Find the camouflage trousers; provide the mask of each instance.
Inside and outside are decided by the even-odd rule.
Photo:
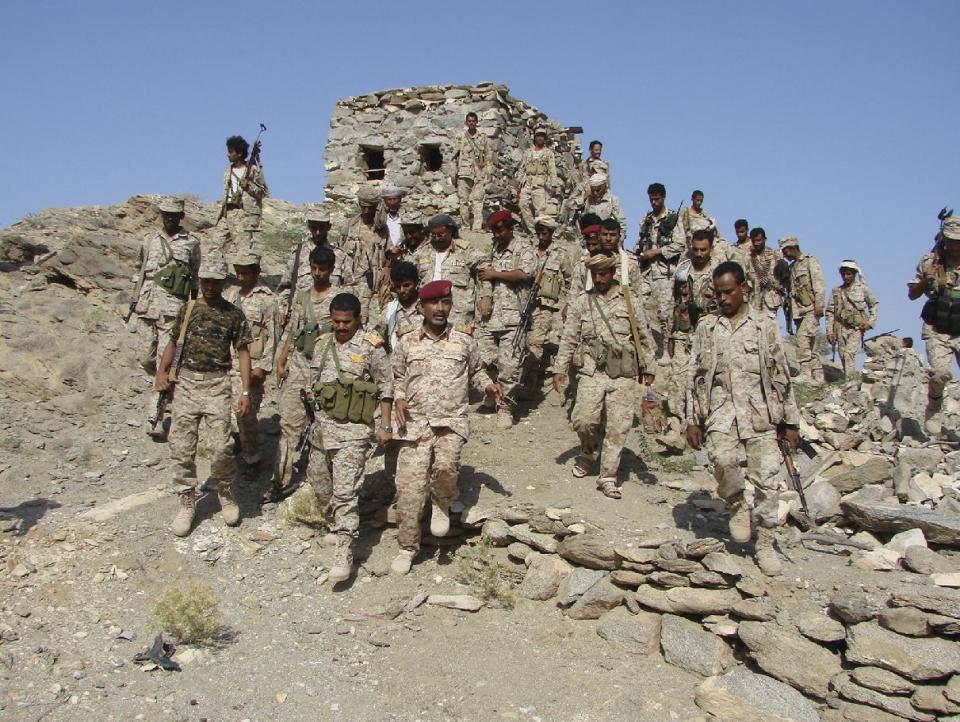
[[[250,392],[250,412],[242,416],[234,412],[231,430],[238,435],[240,442],[240,453],[244,461],[251,466],[260,462],[262,446],[258,414],[264,398],[264,385],[251,382]],[[242,392],[242,380],[238,371],[232,370],[230,375],[233,397],[238,400]]]
[[[272,483],[276,488],[285,488],[291,483],[294,464],[298,458],[296,448],[307,422],[306,410],[300,396],[300,390],[305,387],[309,391],[312,375],[307,362],[296,352],[292,350],[288,363],[288,375],[282,390],[278,406],[281,434],[278,446]],[[320,437],[320,422],[314,425],[312,437],[307,445],[307,457],[306,479],[317,492],[329,488],[329,472],[323,452]]]
[[[837,324],[837,350],[840,358],[843,371],[846,376],[856,372],[856,358],[861,348],[863,337],[863,332],[856,328],[845,327]]]
[[[457,484],[462,450],[466,440],[449,428],[428,428],[414,441],[401,440],[396,476],[398,528],[398,542],[402,549],[414,551],[419,549],[421,537],[420,521],[428,496],[434,504],[445,510],[460,496]]]
[[[928,397],[938,403],[942,399],[945,385],[952,379],[953,375],[952,365],[954,361],[960,365],[960,337],[937,332],[931,325],[924,323],[921,338],[925,341],[926,353],[931,372],[928,388]]]
[[[544,186],[532,186],[528,183],[523,186],[520,192],[519,201],[520,212],[523,224],[529,233],[534,233],[534,222],[536,217],[545,215],[549,201],[549,196]]]
[[[539,305],[532,313],[531,323],[526,336],[527,347],[536,362],[542,361],[544,357],[545,347],[549,346],[558,347],[562,330],[562,322],[560,313],[558,309],[548,308]]]
[[[575,405],[571,417],[572,428],[579,436],[582,454],[593,457],[601,445],[600,477],[616,478],[623,447],[635,415],[637,382],[634,378],[611,379],[605,373],[597,371],[593,376],[578,374],[578,385]]]
[[[243,254],[252,253],[256,255],[262,255],[262,250],[259,246],[259,239],[262,217],[260,213],[250,213],[242,209],[227,210],[215,227],[212,240],[201,250],[205,258],[209,254],[225,257],[231,254]]]
[[[765,527],[777,527],[779,498],[786,485],[778,477],[781,464],[781,455],[774,432],[741,440],[736,428],[726,432],[707,432],[705,442],[708,458],[713,465],[720,498],[729,503],[741,494],[752,509],[752,515],[755,523]]]
[[[169,335],[176,318],[172,316],[161,316],[157,319],[150,319],[135,314],[127,325],[128,329],[136,335],[136,344],[138,351],[138,361],[141,367],[151,376],[155,373],[158,355],[162,353],[169,339]]]
[[[816,348],[816,337],[820,327],[819,320],[813,313],[807,313],[798,318],[799,324],[795,332],[796,350],[796,358],[801,378],[809,380],[816,384],[824,382],[824,376],[822,362]]]
[[[485,193],[485,182],[477,182],[473,179],[460,177],[458,181],[457,189],[458,195],[461,226],[477,232],[482,231],[483,219],[483,208]]]
[[[673,309],[673,281],[672,277],[661,278],[649,277],[646,284],[647,300],[644,307],[648,310],[648,317],[650,324],[650,328],[657,346],[657,357],[661,357],[665,352],[666,341],[669,337],[672,325]]]
[[[325,511],[332,533],[357,537],[359,526],[358,493],[363,479],[366,460],[370,445],[367,441],[345,443],[337,448],[327,449],[317,448],[320,463],[325,467],[326,472],[317,484],[311,483]],[[314,454],[314,439],[310,443],[311,462]]]
[[[230,490],[236,471],[234,443],[231,434],[231,419],[234,415],[229,378],[225,372],[214,372],[202,373],[181,369],[176,389],[176,402],[173,406],[169,444],[174,476],[174,484],[180,492],[196,488],[198,484],[196,466],[196,458],[199,430],[201,419],[205,422],[213,456],[211,462],[211,477],[221,489]]]
[[[481,325],[477,330],[477,338],[481,361],[489,370],[496,369],[496,377],[501,386],[505,397],[513,398],[520,381],[521,374],[525,353],[521,350],[521,357],[515,354],[513,348],[513,341],[516,331],[515,327],[504,330],[492,331]]]

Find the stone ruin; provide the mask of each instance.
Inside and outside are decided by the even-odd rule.
[[[548,128],[548,142],[556,152],[557,170],[562,183],[561,198],[572,194],[581,150],[578,127],[568,127],[548,118],[541,110],[511,95],[506,85],[484,82],[473,85],[436,85],[378,91],[338,100],[333,110],[324,158],[327,173],[326,198],[334,206],[336,214],[348,217],[355,214],[357,192],[362,184],[396,185],[405,191],[404,206],[416,208],[428,216],[439,212],[458,213],[457,192],[451,181],[459,136],[465,131],[465,115],[472,110],[479,116],[478,131],[493,140],[495,170],[486,195],[485,212],[506,208],[517,210],[514,182],[524,151],[532,145],[534,128],[541,126]],[[563,210],[554,203],[551,214],[562,219]]]

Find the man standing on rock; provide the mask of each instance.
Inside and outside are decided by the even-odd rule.
[[[520,320],[522,306],[536,270],[536,259],[532,246],[527,240],[514,237],[515,220],[509,210],[501,210],[491,215],[486,222],[493,236],[491,254],[486,264],[478,269],[477,276],[482,285],[479,306],[482,323],[479,330],[478,341],[484,363],[489,373],[496,368],[496,377],[503,391],[497,411],[497,424],[500,429],[510,428],[514,422],[512,406],[520,379],[525,349],[515,350],[513,342]]]
[[[855,358],[862,347],[864,332],[875,327],[877,319],[879,302],[862,279],[858,278],[861,270],[854,260],[843,260],[839,268],[842,284],[832,290],[826,309],[827,341],[832,345],[836,344],[840,355],[844,377],[856,371]]]
[[[349,259],[349,274],[355,287],[356,294],[361,301],[364,322],[368,318],[370,300],[378,289],[384,260],[384,241],[377,232],[375,222],[380,195],[376,188],[366,184],[360,188],[358,194],[359,214],[348,221],[340,237],[339,246]]]
[[[948,216],[943,221],[936,248],[933,252],[925,255],[918,264],[915,277],[908,285],[908,296],[912,301],[924,294],[927,298],[921,314],[924,323],[922,332],[931,373],[928,388],[928,403],[926,412],[928,432],[939,434],[941,424],[939,419],[945,385],[952,379],[952,361],[960,362],[960,217]]]
[[[413,255],[412,260],[418,269],[420,287],[432,281],[447,280],[451,281],[454,304],[450,321],[455,324],[474,324],[477,299],[477,270],[483,259],[480,253],[470,246],[468,242],[457,237],[458,226],[448,214],[437,214],[428,221],[429,242],[421,245]]]
[[[730,510],[729,530],[733,541],[748,542],[756,529],[755,559],[764,574],[777,575],[783,570],[774,546],[774,528],[783,522],[778,505],[783,485],[778,475],[782,461],[777,437],[785,437],[793,449],[797,447],[799,415],[788,365],[777,326],[767,315],[750,306],[745,300],[749,288],[743,268],[735,262],[723,262],[713,270],[712,277],[720,313],[702,318],[694,335],[686,400],[687,440],[694,450],[706,446],[718,485],[718,493]]]
[[[781,240],[779,246],[783,256],[790,263],[789,274],[789,302],[795,327],[795,334],[800,380],[818,386],[824,383],[823,365],[816,349],[816,339],[820,326],[820,320],[824,314],[826,294],[825,280],[819,261],[812,255],[801,251],[798,238],[790,236]]]
[[[574,464],[573,475],[581,479],[591,473],[598,447],[602,444],[598,489],[608,498],[621,499],[620,484],[617,477],[622,449],[633,421],[637,399],[636,392],[639,375],[651,360],[643,349],[654,347],[645,316],[638,306],[631,306],[614,275],[621,261],[617,254],[598,253],[590,257],[587,263],[593,287],[580,295],[568,310],[554,368],[554,388],[563,394],[575,352],[579,354],[577,394],[571,421],[580,439],[581,451]]]
[[[255,471],[261,460],[261,442],[258,413],[263,400],[266,377],[272,372],[276,348],[277,326],[277,304],[275,295],[270,288],[259,282],[260,272],[260,260],[258,256],[237,254],[232,261],[238,284],[225,289],[224,298],[242,311],[249,327],[252,340],[248,348],[251,365],[249,391],[250,408],[249,413],[235,416],[234,431],[239,435],[241,457],[250,471]],[[243,389],[239,365],[236,359],[230,372],[234,397],[241,397]]]
[[[450,531],[449,509],[458,497],[458,478],[462,449],[469,436],[468,399],[470,384],[496,400],[501,394],[500,386],[493,383],[482,367],[472,325],[453,326],[448,321],[453,303],[452,284],[447,280],[427,282],[419,291],[419,301],[424,320],[422,326],[402,334],[393,353],[395,438],[401,443],[396,477],[399,553],[390,567],[395,574],[407,574],[420,546],[420,520],[428,497],[432,503],[430,529],[432,536],[443,537]]]
[[[229,252],[251,253],[255,251],[256,238],[261,228],[263,200],[269,193],[261,165],[247,163],[249,143],[242,136],[232,136],[226,140],[227,157],[229,164],[224,173],[221,215],[217,223],[214,235],[214,251],[222,256]]]
[[[457,150],[453,159],[456,166],[456,171],[452,179],[453,185],[457,188],[460,213],[460,221],[463,226],[477,232],[481,230],[483,222],[483,208],[486,188],[491,170],[493,158],[489,139],[477,131],[478,117],[475,112],[468,112],[465,121],[467,129],[460,138]]]
[[[169,377],[177,345],[181,347],[180,368],[176,378],[177,396],[173,409],[170,443],[171,459],[174,469],[174,485],[178,487],[180,508],[170,528],[176,536],[183,537],[189,534],[194,520],[197,482],[196,455],[200,421],[204,420],[212,447],[211,476],[217,487],[224,522],[231,527],[240,523],[240,510],[233,498],[232,487],[236,471],[235,447],[231,432],[233,412],[242,416],[250,413],[250,356],[248,348],[252,340],[247,322],[242,311],[222,297],[227,270],[223,260],[206,258],[200,270],[200,297],[184,305],[171,329],[169,339],[157,369],[154,388],[159,392],[167,390],[172,383]],[[231,366],[231,347],[237,352],[242,387],[235,409],[232,404],[229,373]]]
[[[547,215],[547,207],[550,196],[559,188],[560,184],[553,150],[547,146],[547,133],[545,128],[536,128],[534,135],[534,146],[523,153],[518,176],[517,195],[522,220],[527,233],[533,233],[534,221],[537,216]]]

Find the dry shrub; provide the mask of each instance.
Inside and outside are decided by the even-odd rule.
[[[314,490],[308,485],[304,485],[288,498],[284,506],[283,517],[288,521],[326,530],[326,516]]]
[[[188,644],[210,645],[216,642],[223,628],[218,599],[214,592],[203,582],[189,582],[177,587],[171,587],[154,601],[151,610],[153,614],[166,630],[175,635],[180,642]]]

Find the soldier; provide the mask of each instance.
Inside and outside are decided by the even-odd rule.
[[[582,164],[584,179],[584,192],[589,193],[589,181],[596,173],[603,173],[607,178],[607,185],[609,188],[611,176],[609,163],[601,158],[603,146],[602,142],[598,140],[592,140],[588,147],[588,157],[584,160]]]
[[[143,238],[139,252],[139,272],[133,279],[136,285],[127,328],[137,336],[141,366],[151,376],[155,374],[157,354],[162,351],[173,323],[184,303],[199,288],[197,274],[200,263],[200,242],[180,225],[185,215],[183,199],[165,198],[158,205],[163,228]]]
[[[608,191],[608,178],[605,174],[597,172],[591,176],[589,182],[589,191],[585,206],[585,212],[595,214],[602,221],[611,218],[617,221],[622,228],[620,243],[626,240],[626,218],[620,200]]]
[[[280,427],[281,431],[271,489],[264,494],[262,501],[268,503],[280,501],[297,488],[292,482],[292,468],[298,453],[297,445],[307,421],[307,412],[300,394],[301,388],[309,391],[318,366],[320,354],[319,338],[331,330],[330,301],[343,290],[331,284],[335,258],[333,249],[322,245],[311,250],[310,261],[313,284],[310,289],[298,293],[294,300],[291,319],[279,343],[279,348],[274,366],[278,384],[286,384],[279,400]],[[321,447],[308,438],[307,480],[319,495],[330,485]]]
[[[749,255],[751,248],[749,229],[749,222],[745,219],[739,219],[734,222],[735,236],[736,240],[734,246],[741,254],[745,258]]]
[[[767,575],[778,575],[783,568],[774,548],[774,528],[784,518],[778,509],[783,486],[778,474],[782,462],[777,438],[784,437],[795,450],[798,440],[799,410],[796,403],[788,365],[776,324],[744,301],[749,289],[742,266],[733,262],[723,262],[714,269],[712,277],[720,313],[703,318],[697,328],[693,343],[687,392],[687,440],[694,449],[700,449],[705,443],[718,485],[718,493],[730,510],[729,530],[733,541],[748,542],[756,528],[755,558],[760,569]]]
[[[767,246],[765,230],[760,227],[750,230],[750,251],[747,259],[746,274],[751,291],[750,302],[752,307],[775,321],[777,312],[783,301],[782,289],[778,279],[782,271],[778,265],[782,260],[781,255]]]
[[[574,464],[573,475],[579,479],[590,473],[598,445],[598,434],[602,434],[602,452],[597,487],[605,496],[615,499],[622,498],[617,477],[622,448],[633,421],[638,377],[649,360],[642,348],[653,348],[646,317],[639,305],[628,306],[627,297],[614,276],[620,261],[617,256],[599,253],[590,257],[587,264],[591,274],[592,288],[581,294],[568,310],[554,367],[554,388],[562,395],[567,382],[567,374],[575,353],[579,348],[578,388],[571,419],[573,427],[580,439],[581,451]],[[602,429],[604,414],[607,422]]]
[[[795,337],[797,349],[797,361],[802,381],[815,385],[822,385],[824,381],[823,367],[819,354],[816,349],[816,337],[820,327],[820,320],[824,314],[826,293],[824,276],[819,262],[813,255],[801,252],[798,238],[790,236],[781,240],[779,245],[782,255],[790,262],[789,273],[789,302],[795,329]]]
[[[199,424],[204,419],[212,447],[211,476],[217,487],[224,523],[235,527],[240,521],[240,510],[233,498],[232,486],[236,470],[234,443],[231,434],[233,408],[229,371],[231,367],[231,347],[237,351],[242,390],[237,400],[236,413],[242,416],[250,413],[250,357],[248,349],[252,339],[247,322],[242,311],[221,297],[228,269],[222,260],[206,258],[199,272],[201,297],[184,305],[173,325],[155,377],[155,390],[166,391],[171,383],[169,376],[177,345],[181,346],[180,367],[176,382],[178,386],[170,442],[171,459],[174,469],[174,485],[178,487],[179,509],[170,529],[178,537],[188,536],[194,521],[197,483],[196,458]]]
[[[535,253],[539,278],[539,288],[526,339],[529,352],[528,363],[528,387],[534,391],[542,387],[550,358],[558,347],[562,330],[561,310],[564,306],[570,284],[571,263],[566,249],[553,243],[553,235],[557,227],[556,222],[549,218],[541,217],[535,220],[537,243]]]
[[[269,193],[262,169],[259,164],[248,164],[247,159],[250,144],[240,136],[231,136],[226,141],[228,165],[223,176],[223,197],[221,211],[214,236],[215,251],[221,255],[227,254],[228,250],[245,253],[255,252],[255,239],[261,228],[263,200]]]
[[[384,257],[384,242],[376,230],[375,221],[380,195],[375,187],[366,185],[360,188],[358,194],[359,214],[348,221],[340,236],[339,246],[349,259],[348,270],[354,286],[354,292],[361,301],[364,322],[368,317],[370,300],[379,287]]]
[[[261,441],[259,427],[258,413],[264,397],[264,386],[267,375],[272,372],[276,346],[277,324],[277,304],[275,295],[270,288],[259,282],[260,272],[260,259],[256,256],[236,255],[233,260],[234,271],[239,284],[225,289],[224,298],[242,311],[249,327],[252,339],[248,349],[251,367],[249,389],[250,412],[244,415],[236,415],[233,431],[238,434],[241,455],[248,468],[255,468],[261,460]],[[235,359],[230,375],[234,397],[239,397],[243,391],[239,366]]]
[[[385,340],[388,353],[395,348],[399,333],[422,325],[422,318],[418,306],[419,275],[417,267],[409,261],[400,261],[391,268],[391,278],[392,296],[390,300],[381,310],[375,329],[378,334]]]
[[[952,379],[951,359],[960,363],[960,310],[957,299],[960,299],[960,218],[949,216],[944,218],[934,251],[923,256],[917,267],[916,275],[908,285],[908,296],[912,301],[924,294],[927,298],[921,314],[923,321],[922,334],[931,371],[928,387],[927,424],[929,433],[940,434],[940,413],[945,385]]]
[[[317,494],[330,522],[330,530],[336,537],[336,546],[329,576],[333,584],[350,578],[353,567],[352,543],[359,530],[358,491],[363,478],[366,459],[374,437],[381,446],[389,441],[393,430],[389,425],[392,413],[393,381],[391,369],[381,338],[373,333],[360,334],[360,302],[352,293],[338,293],[328,305],[333,332],[320,337],[315,350],[319,360],[312,372],[312,402],[316,407],[323,457],[320,461],[325,464],[324,486]],[[374,432],[375,411],[378,399],[383,424]]]
[[[571,280],[567,298],[567,307],[574,303],[581,293],[592,288],[592,277],[586,264],[591,255],[598,253],[617,256],[619,260],[614,276],[617,283],[623,283],[623,268],[627,270],[627,281],[637,305],[641,306],[644,293],[644,285],[640,269],[634,257],[620,246],[621,228],[615,219],[607,219],[597,226],[595,233],[592,226],[588,226],[581,231],[585,234],[585,249],[571,274]],[[655,346],[648,350],[651,356],[655,355]]]
[[[702,190],[694,190],[691,196],[691,205],[683,209],[681,213],[681,219],[688,243],[692,240],[692,235],[694,231],[702,229],[716,229],[716,221],[708,216],[706,212],[703,208],[704,194]]]
[[[375,221],[375,226],[385,242],[385,253],[389,254],[391,250],[400,247],[403,241],[401,210],[403,195],[402,191],[395,186],[385,186],[381,192],[381,201]]]
[[[421,245],[414,254],[412,260],[417,266],[420,286],[435,280],[451,280],[454,305],[450,323],[474,325],[476,302],[476,277],[477,271],[483,256],[466,241],[457,237],[458,227],[449,215],[440,214],[431,218],[428,224],[430,236],[430,242]]]
[[[522,219],[527,232],[533,233],[534,217],[546,215],[549,198],[559,187],[560,183],[558,178],[553,150],[547,146],[547,131],[543,128],[536,128],[534,135],[534,146],[523,154],[519,171],[516,191]]]
[[[423,215],[418,211],[414,210],[410,210],[404,213],[402,224],[403,238],[402,253],[398,254],[396,258],[411,260],[413,255],[423,243],[426,238],[426,226]]]
[[[456,169],[452,182],[458,193],[461,225],[474,231],[481,231],[483,222],[483,208],[486,188],[492,168],[492,153],[489,139],[477,131],[478,117],[475,112],[468,112],[465,121],[467,130],[461,135],[454,158]]]
[[[863,343],[864,332],[875,327],[877,319],[879,302],[862,279],[856,278],[861,271],[854,260],[843,260],[839,268],[842,284],[832,290],[826,309],[827,340],[832,345],[837,345],[841,361],[844,377],[856,371],[856,357]]]
[[[469,384],[495,398],[500,395],[500,389],[483,370],[471,325],[454,326],[448,322],[453,299],[450,280],[426,283],[419,291],[419,301],[424,318],[422,326],[402,334],[393,355],[395,437],[401,444],[396,477],[399,553],[390,567],[395,574],[407,574],[420,545],[420,520],[428,497],[432,502],[430,530],[433,536],[442,537],[450,531],[449,510],[458,497],[458,476],[462,449],[469,436],[468,405]]]
[[[651,325],[657,343],[658,357],[663,355],[672,319],[672,297],[673,279],[677,265],[686,248],[686,235],[678,214],[668,209],[665,204],[666,190],[662,183],[653,183],[647,188],[651,209],[642,220],[637,247],[637,257],[644,272],[648,294],[647,303],[653,314]]]
[[[514,219],[509,210],[501,210],[488,217],[487,224],[494,238],[489,259],[477,270],[477,278],[483,284],[480,291],[479,309],[482,321],[478,335],[478,344],[488,373],[495,367],[497,380],[503,391],[497,411],[497,428],[510,428],[514,422],[513,412],[511,408],[519,382],[523,360],[523,348],[518,353],[513,346],[513,339],[520,321],[521,308],[536,268],[536,261],[532,246],[524,239],[514,238]]]

